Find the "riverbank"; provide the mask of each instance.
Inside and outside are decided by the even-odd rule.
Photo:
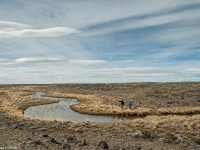
[[[102,144],[98,145],[101,141],[105,141],[108,145],[110,149],[159,149],[198,149],[200,141],[200,116],[199,112],[200,83],[150,83],[134,84],[81,84],[47,85],[14,85],[0,86],[0,106],[1,110],[0,123],[1,128],[0,147],[11,146],[15,146],[19,149],[60,149],[64,144],[69,146],[73,149],[102,149]],[[109,112],[118,114],[121,110],[123,116],[127,114],[128,108],[122,110],[119,105],[118,100],[124,99],[126,103],[130,98],[135,97],[133,111],[141,112],[142,109],[147,110],[151,110],[152,116],[148,116],[143,118],[134,120],[129,123],[97,123],[87,122],[79,123],[51,121],[33,120],[23,117],[23,110],[27,107],[33,105],[38,105],[42,103],[51,103],[54,101],[47,100],[26,98],[26,96],[36,92],[45,92],[47,96],[64,97],[74,97],[81,102],[79,105],[74,105],[75,109],[79,111],[83,110],[90,113],[97,112],[98,115],[102,112]],[[175,112],[180,116],[174,115],[161,116],[163,114],[174,114],[174,108],[178,108]],[[154,112],[159,110],[163,113]],[[179,112],[184,111],[183,114]],[[69,140],[70,138],[74,140]]]

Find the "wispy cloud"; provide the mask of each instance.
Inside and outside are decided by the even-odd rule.
[[[4,21],[0,21],[0,32],[2,30],[7,31],[20,30],[21,29],[30,28],[30,25],[20,23],[12,22]]]
[[[18,30],[12,31],[0,30],[0,38],[8,38],[25,37],[57,37],[67,35],[69,35],[73,33],[77,33],[79,32],[75,29],[66,27],[54,27],[54,28],[38,29],[28,29]]]
[[[90,65],[101,64],[108,62],[104,60],[70,60],[66,59],[52,58],[47,58],[39,57],[37,58],[21,58],[13,60],[5,59],[0,59],[0,64],[18,64],[33,63],[45,63],[66,62],[70,64],[86,65]]]
[[[53,62],[58,62],[67,61],[65,60],[60,59],[56,58],[20,58],[15,60],[14,61],[14,62],[21,63],[38,63]]]
[[[73,1],[63,0],[59,1],[51,0],[36,0],[32,1],[22,0],[15,0],[14,2],[8,1],[0,1],[0,83],[4,82],[11,83],[17,82],[26,83],[45,83],[88,82],[129,82],[152,81],[200,81],[200,72],[199,74],[200,62],[200,4],[199,0],[182,1],[166,0],[168,1],[152,0],[131,1],[113,0],[106,1],[92,0],[88,0],[84,1],[80,0]]]
[[[0,63],[7,63],[11,64],[10,63],[15,64],[18,63],[16,64],[21,63],[39,63],[54,62],[58,62],[67,61],[65,60],[54,58],[18,58],[20,59],[12,60],[4,59],[0,59]]]
[[[157,76],[169,76],[172,74],[170,73],[169,72],[169,71],[165,69],[153,68],[148,67],[144,68],[137,68],[130,67],[126,68],[108,68],[95,70],[91,70],[90,74],[91,73],[92,74],[101,75],[99,74],[104,75],[116,76],[121,77],[119,76],[123,77],[123,76],[129,77],[133,76],[132,77],[136,76],[134,77],[140,77]]]
[[[148,27],[152,27],[162,25],[184,21],[184,20],[189,19],[191,20],[196,18],[199,17],[198,12],[199,7],[200,9],[200,4],[194,4],[184,5],[183,3],[183,6],[179,6],[174,8],[169,9],[168,7],[163,8],[163,10],[159,10],[155,11],[156,9],[150,13],[143,14],[130,16],[122,18],[118,18],[114,20],[110,20],[106,22],[103,22],[91,25],[84,28],[82,29],[87,31],[87,35],[93,35],[106,34],[114,32],[117,32],[125,30],[132,30],[144,28]]]
[[[189,68],[186,70],[193,72],[200,72],[200,69],[198,68]]]
[[[75,64],[87,65],[96,64],[102,64],[107,62],[104,60],[71,60],[68,62]]]
[[[0,59],[0,63],[6,63],[11,62],[7,59]]]
[[[186,71],[197,77],[200,77],[200,69],[198,68],[189,68],[187,69],[186,70]]]
[[[75,33],[81,32],[74,28],[64,27],[54,27],[42,29],[35,29],[31,28],[31,26],[24,24],[13,22],[0,21],[0,38],[9,38],[26,37],[56,37],[68,35]]]

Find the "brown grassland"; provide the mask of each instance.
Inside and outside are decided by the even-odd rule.
[[[104,149],[108,146],[111,149],[128,149],[126,150],[135,149],[156,149],[160,150],[165,149],[178,149],[182,150],[191,149],[200,149],[200,83],[122,83],[118,84],[64,84],[42,85],[0,85],[0,149],[6,147],[13,146],[18,149]],[[67,121],[45,120],[30,119],[23,116],[23,111],[30,106],[58,102],[53,100],[41,99],[31,99],[26,96],[37,92],[45,92],[47,96],[56,97],[75,98],[81,103],[71,106],[71,109],[78,112],[96,115],[108,115],[131,116],[137,116],[131,122],[109,123],[103,123],[87,122],[75,123]],[[123,99],[126,103],[133,98],[134,106],[131,110],[125,105],[124,109],[121,108],[118,101]]]

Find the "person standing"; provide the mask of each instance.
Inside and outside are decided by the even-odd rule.
[[[124,101],[122,100],[120,101],[119,101],[121,105],[122,110],[124,106]]]
[[[133,105],[133,101],[130,100],[128,103],[129,108],[131,109]]]

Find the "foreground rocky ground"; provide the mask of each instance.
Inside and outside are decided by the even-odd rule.
[[[199,111],[200,101],[200,83],[153,83],[133,84],[77,84],[55,85],[0,85],[0,149],[56,149],[75,149],[86,150],[91,149],[138,150],[166,150],[172,149],[179,150],[188,150],[192,149],[196,150],[200,149],[200,115]],[[37,91],[44,92],[51,96],[70,97],[75,97],[83,103],[74,109],[78,111],[77,108],[86,113],[93,113],[96,111],[101,114],[100,110],[105,111],[105,105],[110,105],[113,113],[120,114],[127,114],[128,108],[121,110],[117,101],[123,99],[126,101],[133,97],[135,98],[135,109],[130,111],[136,111],[131,115],[141,114],[141,108],[150,110],[157,113],[150,116],[145,117],[133,120],[133,122],[125,123],[99,123],[85,122],[79,123],[52,121],[33,120],[23,117],[23,110],[32,105],[50,103],[53,101],[36,100],[32,100],[24,96]],[[163,116],[163,111],[164,113],[174,108],[184,108],[184,113],[180,113],[181,109],[177,109],[177,111],[171,113],[176,115],[171,115]],[[161,113],[159,115],[157,110],[162,108]],[[95,106],[100,104],[100,108]],[[87,103],[87,107],[83,106]]]

